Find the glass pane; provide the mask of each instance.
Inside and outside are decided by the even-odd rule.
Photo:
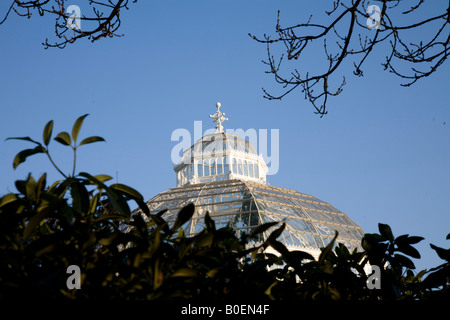
[[[233,158],[232,161],[233,165],[232,163],[233,168],[232,166],[232,171],[233,173],[237,173],[237,170],[236,159]]]
[[[243,173],[242,162],[243,161],[239,159],[238,162],[238,174],[242,175]]]
[[[219,175],[223,173],[222,168],[223,164],[223,160],[222,158],[218,158],[217,161],[217,174]]]
[[[215,175],[216,174],[215,163],[215,159],[211,159],[211,175]]]
[[[204,176],[208,176],[210,175],[209,168],[208,160],[204,160]]]
[[[202,164],[198,164],[197,167],[197,171],[198,171],[197,173],[199,177],[202,177],[203,175],[203,166]]]
[[[244,161],[244,175],[247,176],[248,176],[248,165],[247,161]]]

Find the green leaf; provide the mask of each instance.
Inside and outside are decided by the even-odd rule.
[[[10,137],[5,140],[22,140],[31,142],[36,144],[40,146],[41,146],[41,143],[38,142],[34,140],[29,137]]]
[[[13,168],[16,169],[19,165],[20,164],[26,161],[27,157],[28,157],[32,155],[40,153],[44,153],[45,151],[44,147],[43,147],[40,145],[32,149],[26,149],[18,153],[15,157],[13,161]]]
[[[196,270],[188,268],[182,268],[177,270],[170,276],[173,277],[195,277],[198,275]]]
[[[278,224],[280,222],[267,222],[269,223],[265,223],[258,226],[250,233],[250,237],[255,237],[256,235],[264,232],[270,228]]]
[[[390,242],[394,241],[394,237],[391,229],[389,225],[380,223],[378,225],[380,233],[385,239],[390,241]]]
[[[64,145],[70,146],[72,142],[70,137],[68,133],[66,132],[61,132],[53,139],[56,141]]]
[[[397,251],[399,251],[405,254],[414,258],[418,258],[418,260],[421,256],[417,249],[408,244],[406,244],[400,243],[402,244],[398,244],[398,248]]]
[[[205,222],[206,230],[212,230],[212,231],[216,230],[215,222],[214,221],[210,216],[209,212],[206,212],[204,220]]]
[[[402,255],[398,254],[394,254],[394,256],[398,263],[406,267],[407,268],[411,269],[415,269],[415,266],[413,262],[408,258]]]
[[[82,124],[84,120],[88,115],[89,114],[85,114],[85,115],[79,117],[75,122],[72,129],[72,138],[74,142],[76,142],[78,137],[79,132],[81,128]]]
[[[0,207],[4,206],[8,204],[17,200],[18,199],[17,197],[14,193],[10,193],[8,194],[7,194],[1,198],[0,199]]]
[[[180,210],[178,214],[175,222],[172,228],[173,231],[177,230],[180,227],[192,217],[195,211],[195,205],[191,202]]]
[[[109,246],[117,236],[118,234],[116,233],[106,238],[103,238],[99,240],[99,244],[105,246]]]
[[[335,235],[331,242],[324,248],[323,248],[318,260],[319,264],[323,264],[323,263],[330,252],[332,252],[333,247],[338,236],[338,232],[336,229],[335,234]]]
[[[289,251],[286,246],[279,241],[278,241],[274,239],[268,239],[268,244],[272,247],[282,255],[286,257],[287,256],[289,255]]]
[[[284,222],[280,227],[281,228],[279,228],[272,232],[269,236],[268,241],[270,240],[274,240],[279,237],[284,230],[286,225]]]
[[[46,125],[43,132],[43,141],[46,146],[48,146],[49,143],[51,138],[53,127],[53,119],[46,124]]]
[[[102,137],[96,136],[93,136],[86,138],[80,142],[79,146],[92,143],[96,142],[105,141]]]
[[[439,257],[442,259],[450,262],[450,249],[444,249],[436,246],[432,244],[430,244],[430,247],[434,250],[435,250]]]
[[[407,242],[410,244],[416,244],[423,240],[424,240],[424,238],[419,236],[410,236],[412,237],[408,237]]]
[[[112,189],[108,187],[102,182],[93,176],[88,173],[82,171],[79,175],[86,178],[100,189],[102,189],[106,191],[108,198],[110,201],[112,205],[118,212],[119,213],[128,217],[131,213],[127,203],[124,199],[119,197],[116,190]]]
[[[143,200],[143,197],[139,192],[132,188],[126,185],[117,183],[118,184],[114,184],[110,185],[110,188],[121,192],[126,195],[132,198],[133,199]]]
[[[101,175],[96,175],[93,177],[100,181],[104,183],[105,182],[114,179],[111,176],[103,174],[99,174]]]
[[[293,251],[290,251],[289,258],[295,260],[298,262],[302,261],[303,260],[309,260],[314,261],[314,257],[310,254],[306,252],[302,251],[296,251],[298,250]]]
[[[74,210],[84,216],[89,213],[90,203],[89,194],[86,188],[83,183],[77,182],[72,184],[70,189],[72,198],[72,205]]]

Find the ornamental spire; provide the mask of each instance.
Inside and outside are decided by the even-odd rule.
[[[213,122],[217,124],[215,133],[222,133],[223,131],[223,129],[222,122],[228,120],[228,118],[225,118],[225,113],[220,112],[221,103],[217,101],[216,106],[217,110],[215,114],[209,116],[209,117],[214,119]]]

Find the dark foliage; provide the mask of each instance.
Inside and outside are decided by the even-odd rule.
[[[262,225],[249,234],[245,234],[239,238],[230,226],[218,229],[208,213],[205,217],[205,228],[193,237],[185,237],[182,227],[194,214],[196,208],[191,204],[180,210],[177,220],[171,226],[161,217],[164,212],[151,215],[141,196],[136,190],[121,184],[105,184],[112,178],[106,175],[75,174],[77,150],[80,146],[104,140],[99,137],[89,137],[78,143],[78,135],[86,114],[75,121],[71,134],[62,131],[53,139],[74,151],[74,163],[72,174],[63,173],[52,159],[48,151],[53,129],[52,120],[45,126],[42,143],[27,137],[15,138],[33,143],[36,147],[19,152],[13,163],[14,169],[33,154],[44,153],[64,178],[48,186],[45,173],[37,180],[30,175],[24,180],[16,181],[17,192],[4,195],[0,200],[0,298],[113,299],[201,299],[206,300],[245,299],[249,297],[260,300],[385,300],[408,299],[449,299],[450,250],[430,245],[445,262],[433,269],[414,274],[415,266],[409,257],[420,258],[420,254],[413,246],[424,238],[406,235],[394,236],[389,226],[379,223],[379,234],[366,234],[362,240],[363,252],[350,251],[338,241],[338,233],[317,259],[302,251],[289,251],[277,238],[285,227],[283,223]],[[71,265],[77,265],[81,271],[81,289],[69,289],[66,283],[69,276],[66,269]],[[371,274],[367,275],[363,268],[369,264],[380,267],[380,289],[370,288]],[[254,239],[267,230],[271,235],[262,243],[255,245]],[[141,211],[132,214],[128,201],[134,201]],[[279,254],[268,253],[269,246]]]

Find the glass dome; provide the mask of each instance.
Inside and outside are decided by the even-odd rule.
[[[204,215],[208,212],[218,228],[230,224],[239,235],[243,232],[249,233],[255,228],[263,223],[285,221],[286,227],[278,239],[291,250],[302,250],[310,253],[317,258],[321,247],[325,247],[334,237],[336,231],[340,232],[337,242],[343,243],[351,250],[355,248],[361,249],[360,243],[365,231],[345,214],[328,203],[311,196],[292,190],[270,186],[266,182],[267,167],[262,156],[258,154],[253,144],[237,135],[223,132],[222,122],[228,120],[220,110],[220,103],[216,103],[217,113],[210,116],[217,124],[215,133],[206,135],[184,152],[179,163],[174,166],[177,177],[177,186],[159,194],[146,203],[153,215],[167,209],[162,217],[171,224],[175,221],[177,215],[181,208],[192,202],[197,207],[194,216],[183,227],[185,234],[189,236],[200,232],[204,227]],[[273,230],[269,229],[255,241],[264,241]]]
[[[180,161],[174,168],[177,175],[177,186],[206,182],[227,180],[237,178],[250,181],[265,183],[266,179],[267,167],[261,155],[258,154],[253,144],[237,135],[223,132],[205,135],[184,152]]]
[[[239,233],[244,232],[249,233],[259,225],[268,222],[275,222],[286,221],[286,228],[278,239],[290,249],[307,251],[317,257],[320,253],[320,248],[326,246],[332,239],[336,230],[340,233],[337,242],[345,244],[350,250],[354,248],[361,249],[360,244],[361,239],[364,234],[363,230],[345,214],[331,205],[312,196],[300,193],[296,191],[248,181],[236,180],[227,180],[192,185],[173,188],[159,194],[147,203],[151,213],[157,213],[165,209],[169,210],[162,217],[171,224],[175,221],[178,211],[192,201],[196,206],[196,211],[192,219],[183,226],[186,235],[193,235],[201,231],[204,227],[204,215],[208,211],[219,229],[229,223]],[[259,240],[265,240],[272,230],[270,230],[260,236]]]

